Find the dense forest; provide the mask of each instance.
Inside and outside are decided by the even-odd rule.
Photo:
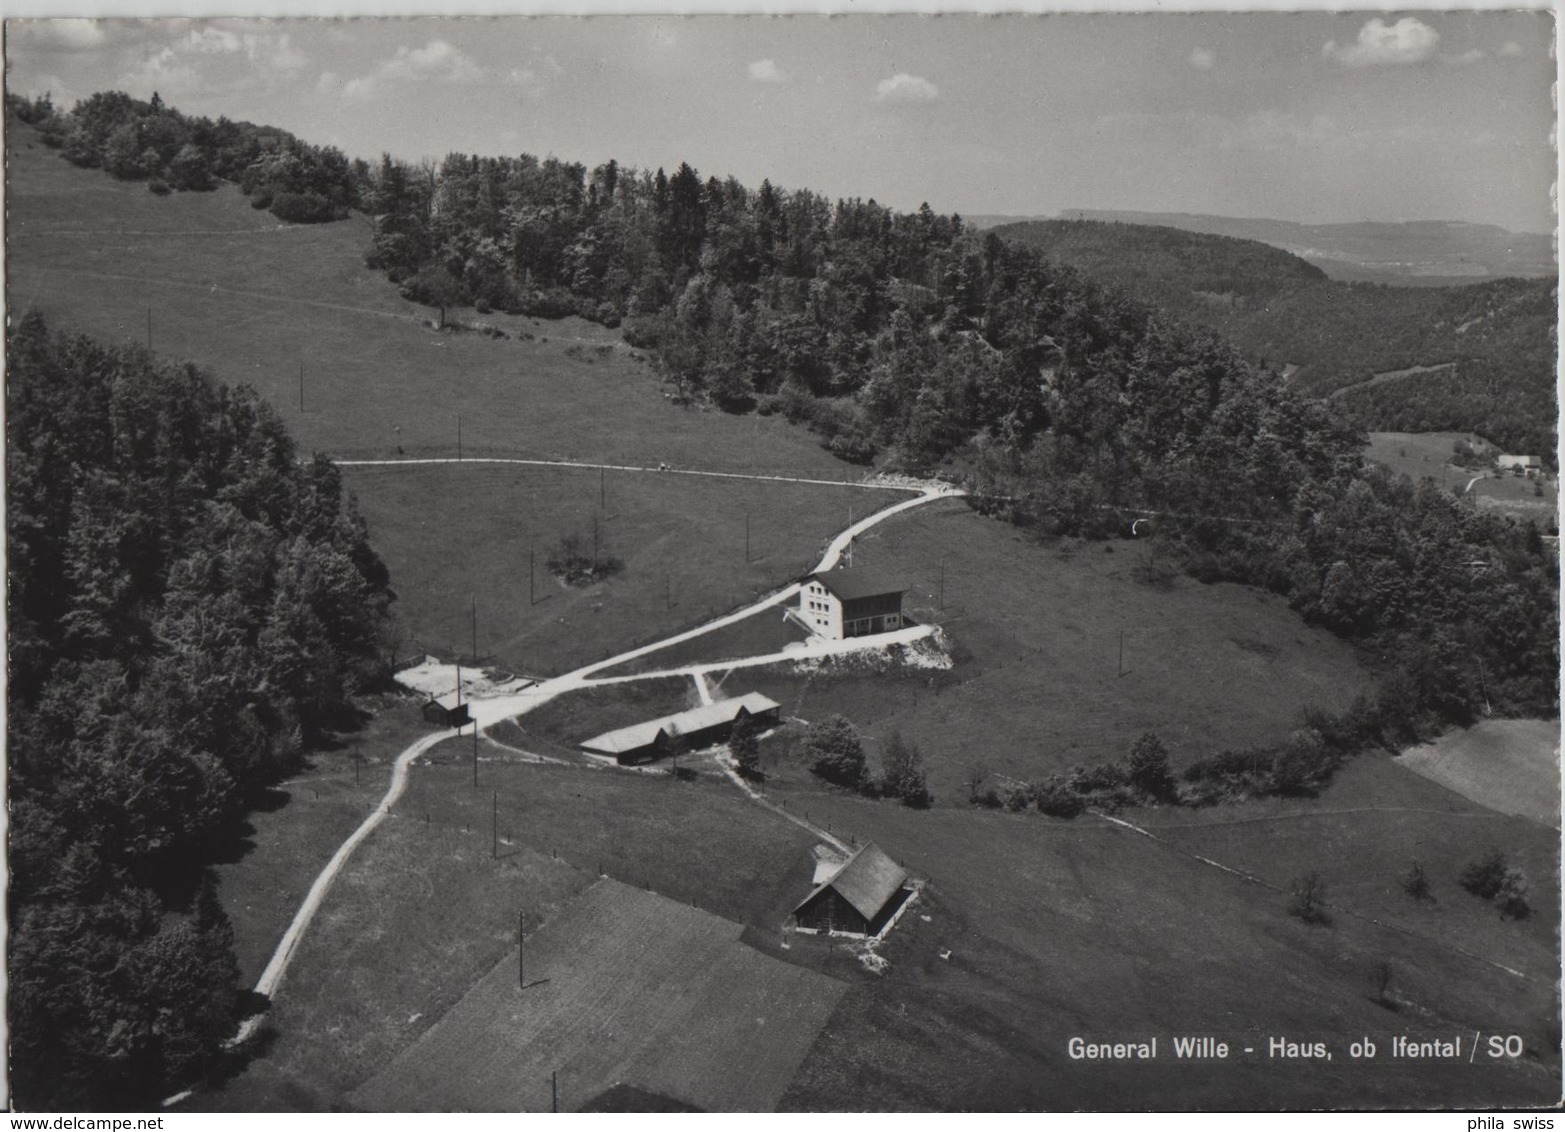
[[[352,695],[385,673],[382,625],[391,596],[386,573],[331,461],[301,460],[279,419],[251,390],[220,386],[193,367],[159,360],[138,346],[108,348],[83,337],[53,335],[34,312],[14,322],[7,340],[6,448],[9,611],[9,1002],[11,1083],[19,1107],[78,1109],[142,1108],[208,1069],[234,1026],[238,976],[228,922],[202,864],[262,790],[292,768],[314,737],[353,718]]]
[[[1293,380],[1302,393],[1319,396],[1340,393],[1337,410],[1358,427],[1380,430],[1480,432],[1508,451],[1541,455],[1553,465],[1555,449],[1555,285],[1550,279],[1504,279],[1458,287],[1405,287],[1334,281],[1293,255],[1252,241],[1129,224],[1092,221],[1039,221],[996,228],[996,234],[1109,283],[1190,323],[1213,327],[1261,365],[1301,367]],[[1363,385],[1376,373],[1455,362],[1455,371],[1432,381],[1423,373],[1373,386]]]

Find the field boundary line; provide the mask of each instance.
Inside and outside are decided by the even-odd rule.
[[[1496,812],[1469,811],[1414,807],[1367,806],[1303,811],[1246,817],[1207,822],[1177,822],[1148,825],[1152,830],[1219,828],[1238,825],[1365,813],[1407,813],[1490,820],[1507,820],[1515,816]]]
[[[1498,962],[1391,921],[1384,920],[1328,901],[1323,903],[1325,907],[1349,917],[1394,931],[1432,946],[1438,947],[1493,968],[1524,981],[1533,981],[1527,974]],[[1194,852],[1127,821],[1094,809],[1088,811],[1103,820],[1136,833],[1173,851],[1203,864],[1280,894],[1285,891],[1281,886],[1234,867],[1223,864]]]

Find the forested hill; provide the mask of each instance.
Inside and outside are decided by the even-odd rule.
[[[1071,265],[1087,275],[1124,288],[1140,300],[1181,315],[1204,316],[1237,303],[1257,307],[1281,293],[1328,279],[1324,272],[1290,253],[1253,240],[1188,232],[1173,228],[1096,221],[1044,220],[1000,226],[991,230],[999,237],[1035,248],[1051,259]]]
[[[384,671],[381,626],[391,596],[387,575],[330,461],[300,460],[278,417],[250,391],[223,387],[188,365],[163,362],[136,346],[108,348],[83,337],[52,336],[35,313],[14,322],[7,341],[6,441],[7,485],[10,1068],[14,1099],[28,1109],[144,1109],[206,1071],[234,1029],[238,977],[229,925],[203,867],[212,839],[230,828],[262,789],[296,767],[301,747],[351,714],[350,696]]]
[[[970,472],[979,505],[1043,532],[1100,535],[1124,530],[1127,514],[1166,512],[1161,531],[1196,575],[1259,584],[1287,596],[1301,613],[1365,644],[1413,682],[1395,706],[1408,719],[1465,718],[1480,701],[1480,663],[1496,710],[1554,712],[1557,702],[1555,571],[1536,530],[1477,514],[1435,489],[1399,485],[1363,466],[1363,439],[1327,400],[1308,397],[1245,358],[1207,326],[1185,324],[1019,241],[969,233],[960,217],[913,211],[701,174],[683,162],[671,172],[533,158],[452,154],[436,165],[349,163],[349,196],[375,223],[365,258],[413,298],[432,305],[585,316],[615,327],[650,353],[675,395],[737,412],[781,413],[816,430],[829,450],[848,460],[926,469],[950,459]],[[1288,259],[1238,243],[1245,265],[1224,282],[1215,258],[1202,282],[1271,291],[1254,310],[1342,294]],[[118,96],[101,96],[43,120],[54,137],[98,136],[80,118],[108,107],[125,118],[109,137],[173,112]],[[301,142],[289,161],[268,149],[233,174],[257,193],[291,182],[264,179],[309,169],[318,156]],[[1289,347],[1327,349],[1317,325],[1282,319]],[[1477,561],[1491,571],[1480,588],[1463,571]],[[1465,342],[1490,334],[1482,319],[1460,331]],[[1276,348],[1265,355],[1274,366],[1296,360]],[[200,120],[184,120],[189,137],[206,136]],[[1498,324],[1513,307],[1483,307]],[[1231,311],[1254,313],[1236,297]]]
[[[1030,222],[993,229],[1003,239],[1027,246],[1190,322],[1215,328],[1259,364],[1300,367],[1293,380],[1301,393],[1335,397],[1338,411],[1365,429],[1477,431],[1509,451],[1539,454],[1552,461],[1555,450],[1554,283],[1549,279],[1503,279],[1461,287],[1402,287],[1334,281],[1292,254],[1252,241],[1151,226],[1087,220]],[[1434,366],[1450,368],[1368,385],[1377,374]]]

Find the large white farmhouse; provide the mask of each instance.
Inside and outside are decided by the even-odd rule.
[[[903,627],[902,596],[906,587],[884,571],[863,567],[840,569],[813,574],[802,586],[798,611],[799,617],[812,631],[826,637],[838,639],[892,631]]]

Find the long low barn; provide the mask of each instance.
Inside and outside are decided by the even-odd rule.
[[[581,742],[581,749],[592,754],[613,757],[622,765],[653,761],[667,751],[670,740],[676,733],[693,748],[705,747],[726,741],[735,723],[742,718],[750,718],[761,726],[779,723],[781,705],[762,694],[752,692],[743,696],[721,700],[682,712],[612,731]]]

